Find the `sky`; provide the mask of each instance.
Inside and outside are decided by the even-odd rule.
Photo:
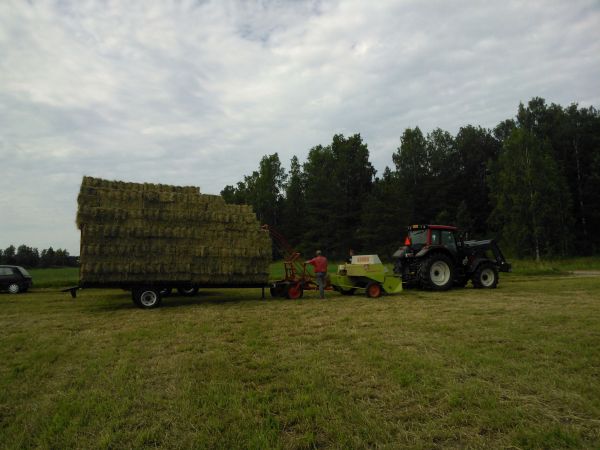
[[[329,144],[334,134],[360,134],[369,147],[371,162],[380,173],[391,162],[405,128],[418,126],[426,133],[437,127],[455,133],[468,123],[490,128],[515,115],[519,104],[539,95],[549,103],[600,107],[600,0],[493,1],[439,0],[250,1],[86,0],[63,1],[1,0],[0,5],[0,248],[23,244],[39,248],[65,248],[73,255],[79,255],[79,235],[75,222],[77,196],[83,175],[127,181],[199,186],[203,193],[216,194],[258,168],[260,157],[277,152],[286,168],[294,154],[303,162],[312,146]]]

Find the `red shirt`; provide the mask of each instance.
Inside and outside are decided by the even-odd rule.
[[[327,273],[328,262],[326,257],[320,255],[306,262],[309,264],[313,265],[315,273],[324,272],[322,273]]]

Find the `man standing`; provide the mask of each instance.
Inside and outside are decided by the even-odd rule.
[[[314,266],[314,270],[317,284],[319,287],[320,298],[324,299],[325,278],[326,278],[328,262],[326,257],[322,256],[321,251],[317,249],[316,255],[313,259],[306,261],[306,264],[310,264]]]

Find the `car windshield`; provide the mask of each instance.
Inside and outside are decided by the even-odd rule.
[[[418,230],[410,231],[409,235],[412,245],[422,244],[426,244],[427,242],[427,236],[428,230],[424,229],[422,230]]]
[[[26,277],[30,277],[30,275],[27,270],[22,267],[17,267],[17,268],[21,273],[22,275]]]

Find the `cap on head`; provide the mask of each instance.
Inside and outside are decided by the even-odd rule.
[[[320,256],[321,255],[321,251],[319,250],[317,250],[316,253],[317,256]]]

